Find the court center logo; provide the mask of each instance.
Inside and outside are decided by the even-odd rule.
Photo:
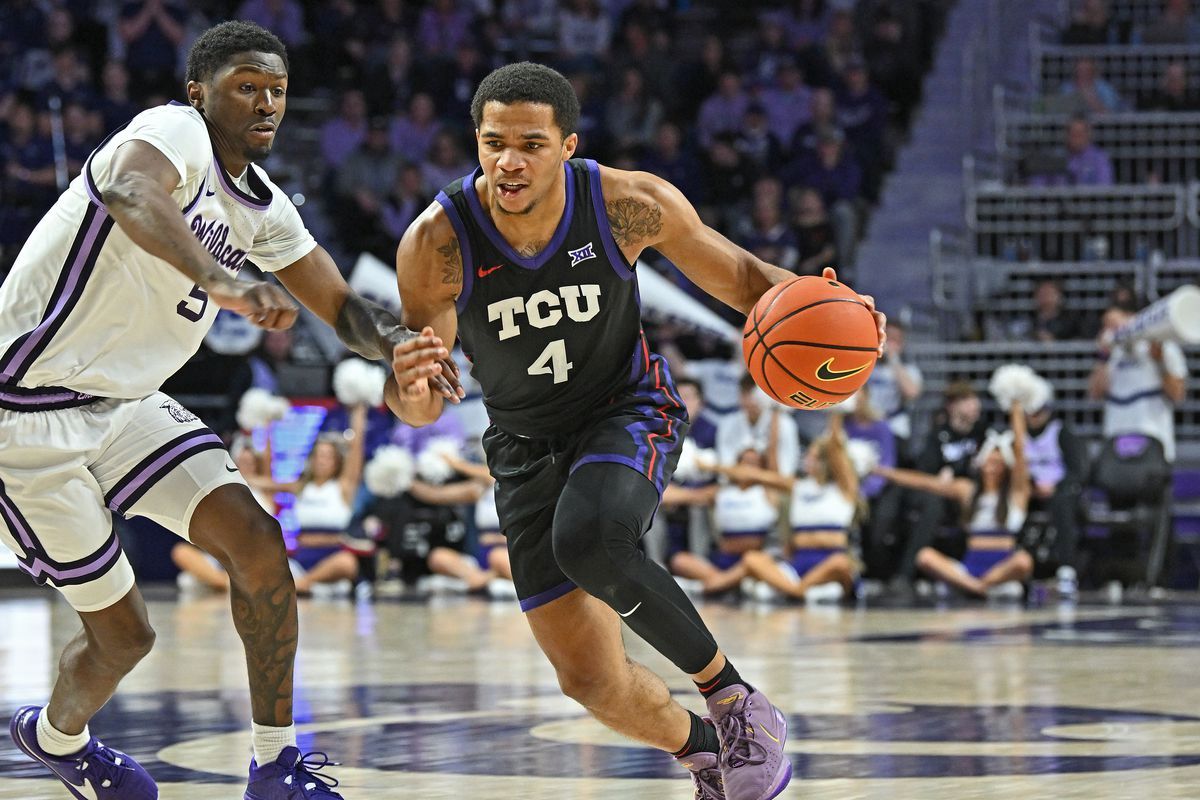
[[[297,720],[302,751],[325,751],[356,769],[392,773],[565,778],[626,779],[681,780],[679,767],[665,754],[630,743],[607,731],[552,687],[437,683],[306,688],[297,691]],[[1165,769],[1200,765],[1200,740],[1188,735],[1200,726],[1200,716],[1072,706],[907,704],[882,699],[837,713],[821,711],[790,713],[787,752],[803,779],[960,778]],[[239,758],[213,758],[213,752],[244,752],[246,695],[227,691],[119,694],[97,717],[91,727],[139,760],[161,782],[243,782],[245,765]],[[17,757],[0,759],[0,777],[45,778],[41,765]]]

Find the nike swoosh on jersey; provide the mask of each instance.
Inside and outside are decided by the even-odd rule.
[[[836,370],[832,369],[833,358],[830,358],[819,366],[815,373],[817,379],[826,382],[834,381],[844,379],[860,373],[870,366],[870,362],[849,370]]]
[[[501,264],[485,269],[484,267],[480,266],[477,271],[478,277],[483,278],[500,269],[505,265]]]
[[[643,602],[640,602],[627,612],[621,613],[622,612],[617,612],[621,618],[626,618],[630,616],[639,609]]]
[[[238,471],[238,468],[235,466],[232,467],[227,465],[225,468],[227,471],[233,473]]]

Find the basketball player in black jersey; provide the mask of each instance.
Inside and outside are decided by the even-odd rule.
[[[561,688],[605,725],[675,755],[692,771],[697,799],[766,800],[779,794],[792,776],[783,751],[787,727],[783,714],[738,674],[671,575],[643,555],[638,547],[675,465],[688,421],[664,360],[649,351],[641,327],[635,263],[644,248],[655,247],[704,290],[745,314],[769,287],[794,276],[760,261],[703,224],[679,190],[653,175],[614,170],[574,156],[579,103],[565,77],[544,66],[521,62],[494,71],[480,84],[472,104],[480,167],[447,187],[408,230],[398,248],[397,265],[404,324],[446,344],[460,337],[492,421],[483,439],[519,596],[535,638],[556,669]],[[626,657],[621,638],[622,621],[693,679],[708,702],[710,719],[682,709],[659,678]],[[389,380],[388,405],[410,425],[429,424],[442,413],[443,396],[418,381],[402,392]],[[433,378],[440,374],[439,351],[429,348],[419,368]],[[884,317],[877,313],[882,347]]]

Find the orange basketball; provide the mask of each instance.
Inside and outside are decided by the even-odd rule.
[[[779,402],[801,409],[821,409],[845,400],[866,382],[876,362],[878,334],[874,317],[855,291],[839,282],[816,276],[802,276],[774,286],[761,297],[747,318],[744,330],[743,353],[748,370],[759,387]]]

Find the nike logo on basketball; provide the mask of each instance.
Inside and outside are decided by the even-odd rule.
[[[830,358],[819,366],[815,373],[817,379],[826,382],[844,379],[860,373],[870,366],[869,362],[858,367],[848,370],[832,370],[832,364],[834,359]]]
[[[500,269],[504,266],[504,264],[500,264],[486,269],[481,266],[478,268],[477,273],[479,278],[483,278]]]
[[[624,613],[618,612],[619,616],[623,618],[626,618],[630,616],[639,609],[643,602],[640,602],[630,610]]]

